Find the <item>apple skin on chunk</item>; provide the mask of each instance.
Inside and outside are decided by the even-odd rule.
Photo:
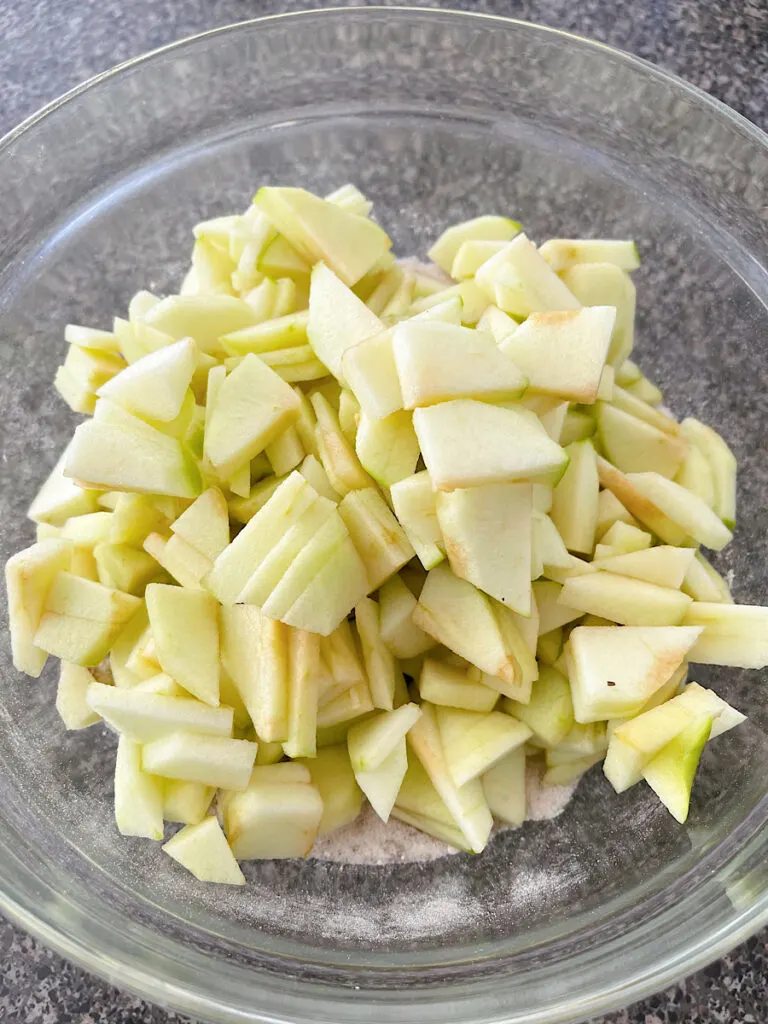
[[[565,650],[575,715],[577,723],[587,723],[636,714],[657,689],[663,686],[683,661],[701,633],[703,627],[632,627],[578,626],[571,633]]]
[[[450,490],[493,483],[514,482],[526,479],[543,479],[556,482],[565,470],[569,456],[544,431],[521,412],[472,400],[462,399],[414,410],[414,425],[424,460],[434,487],[438,490]]]
[[[693,783],[703,749],[710,736],[712,725],[712,716],[700,715],[670,741],[644,768],[643,777],[672,815],[681,824],[687,820]]]

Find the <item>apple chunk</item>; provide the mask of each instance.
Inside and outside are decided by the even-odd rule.
[[[424,459],[434,487],[438,490],[445,490],[528,479],[558,480],[567,465],[568,457],[561,447],[550,439],[544,430],[521,411],[510,408],[503,408],[472,400],[461,399],[414,411],[414,425]]]
[[[566,606],[625,625],[638,626],[673,626],[682,624],[692,599],[675,589],[603,571],[566,580],[559,600]]]
[[[233,885],[245,885],[246,881],[233,855],[216,817],[208,816],[198,823],[185,826],[162,847],[163,851],[193,874],[199,881]]]
[[[139,417],[160,421],[164,423],[175,419],[180,412],[197,365],[198,355],[196,344],[190,337],[153,352],[134,362],[101,386],[97,393],[101,396],[110,398]]]
[[[158,657],[163,670],[201,700],[213,706],[219,704],[219,643],[218,604],[209,593],[161,584],[150,584],[146,591],[146,600],[150,623],[157,648]]]
[[[54,580],[61,571],[69,569],[71,565],[73,546],[69,541],[51,538],[42,541],[12,556],[8,561],[5,569],[12,654],[14,666],[20,671],[36,678],[40,676],[48,656],[46,651],[35,645],[34,636],[43,614],[48,593]]]
[[[364,340],[380,333],[384,328],[383,323],[328,267],[321,263],[312,270],[309,300],[309,319],[307,329],[309,342],[317,356],[340,381],[344,383],[343,358],[346,351]]]

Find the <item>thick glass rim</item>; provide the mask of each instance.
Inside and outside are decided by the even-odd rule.
[[[410,1003],[424,1022],[460,1021],[465,1022],[502,1021],[504,997],[515,988],[515,978],[485,974],[480,980],[452,982],[441,999],[433,989],[423,988],[421,998],[413,991],[378,989],[366,992],[301,981],[302,995],[287,994],[292,980],[258,973],[258,985],[271,1009],[258,1014],[233,1008],[204,991],[204,955],[187,949],[184,959],[171,953],[173,945],[162,939],[153,946],[154,932],[136,924],[130,936],[110,932],[57,890],[54,867],[18,856],[24,840],[3,826],[5,888],[0,890],[0,909],[7,917],[69,959],[116,984],[160,1004],[210,1020],[287,1024],[292,1020],[310,1021],[320,1007],[334,1015],[338,1023],[359,1019],[360,1012],[376,1009],[382,1020],[403,1020],[402,1007]],[[729,861],[723,855],[697,890],[698,897],[733,887],[744,894],[731,895],[732,914],[717,923],[707,919],[703,907],[699,917],[681,922],[675,909],[665,905],[633,931],[626,949],[646,946],[657,929],[666,927],[680,945],[623,965],[615,971],[616,981],[547,1008],[550,1024],[583,1020],[649,994],[716,959],[768,922],[768,877],[758,867],[764,858],[758,827],[754,829]],[[552,35],[570,45],[601,52],[686,95],[714,117],[725,120],[758,147],[768,153],[768,135],[728,106],[672,73],[635,56],[566,31],[495,15],[420,7],[372,6],[368,7],[338,7],[264,16],[214,28],[163,46],[122,63],[83,82],[40,109],[0,139],[0,154],[69,102],[116,76],[208,39],[280,21],[305,24],[313,19],[392,17],[455,21],[481,20],[535,35]],[[588,950],[574,958],[568,966],[588,970],[592,959]],[[764,820],[764,799],[742,825]],[[513,1019],[518,1024],[541,1020],[537,1013],[516,1014]],[[174,967],[173,977],[162,969],[166,965]]]

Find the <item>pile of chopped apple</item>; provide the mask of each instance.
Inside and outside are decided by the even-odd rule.
[[[164,839],[166,821],[184,825],[162,848],[200,879],[242,885],[238,860],[306,856],[316,839],[358,817],[364,796],[384,822],[391,816],[463,850],[480,852],[496,820],[518,826],[525,818],[526,758],[537,759],[545,784],[570,784],[598,762],[618,793],[644,780],[683,823],[703,745],[744,719],[713,691],[687,681],[689,662],[755,668],[768,664],[768,608],[733,605],[728,586],[698,549],[723,549],[734,525],[735,459],[719,434],[693,418],[679,423],[660,408],[662,395],[632,362],[636,247],[622,240],[550,240],[538,247],[507,217],[485,216],[449,228],[432,247],[426,270],[397,264],[363,194],[348,185],[323,200],[299,188],[263,187],[246,213],[197,224],[190,270],[178,295],[137,294],[110,331],[68,326],[69,350],[54,385],[83,421],[30,509],[38,540],[6,565],[15,667],[37,678],[50,654],[62,660],[56,707],[70,730],[103,721],[119,734],[114,788],[117,826],[124,835]]]

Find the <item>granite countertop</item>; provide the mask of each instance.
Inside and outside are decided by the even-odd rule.
[[[136,54],[199,31],[263,14],[325,5],[304,0],[122,0],[2,0],[0,12],[0,135],[44,104],[82,80]],[[571,30],[632,52],[668,68],[719,98],[764,128],[768,126],[768,4],[763,0],[596,0],[457,0],[444,4],[421,0],[421,6],[447,6],[504,14]],[[0,919],[0,1019],[7,1024],[169,1024],[186,1020],[123,993],[72,966],[15,927]],[[594,1024],[763,1024],[768,1018],[768,930],[737,949],[734,953],[672,989]]]

